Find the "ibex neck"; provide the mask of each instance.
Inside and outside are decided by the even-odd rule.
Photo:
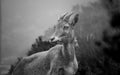
[[[74,44],[72,43],[64,43],[64,51],[65,57],[69,58],[70,62],[71,61],[73,60],[75,55],[75,51]]]

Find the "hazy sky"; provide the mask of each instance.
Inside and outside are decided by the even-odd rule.
[[[2,55],[5,59],[5,57],[19,56],[24,55],[25,52],[29,49],[31,45],[39,35],[43,34],[44,31],[51,26],[55,24],[58,18],[67,11],[71,10],[72,6],[78,3],[80,4],[84,4],[88,1],[92,1],[90,0],[1,0],[2,8],[2,42]]]

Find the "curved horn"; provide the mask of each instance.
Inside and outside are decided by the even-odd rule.
[[[59,18],[62,20],[63,20],[65,16],[66,16],[68,12],[66,13],[61,17]]]
[[[68,22],[69,22],[69,20],[71,16],[73,13],[70,14],[63,19]]]

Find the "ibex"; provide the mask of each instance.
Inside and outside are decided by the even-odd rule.
[[[77,41],[74,34],[74,27],[77,22],[78,18],[78,14],[74,13],[72,13],[68,15],[68,14],[63,15],[58,21],[58,22],[55,28],[55,32],[53,34],[50,39],[51,42],[55,41],[59,43],[55,46],[46,51],[36,53],[32,55],[27,57],[23,57],[23,59],[18,63],[13,72],[12,75],[74,75],[76,72],[78,68],[78,64],[75,53],[75,46],[77,45]]]

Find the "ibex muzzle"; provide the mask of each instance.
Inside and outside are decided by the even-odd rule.
[[[50,38],[50,42],[62,41],[61,40],[59,37],[53,36]]]

